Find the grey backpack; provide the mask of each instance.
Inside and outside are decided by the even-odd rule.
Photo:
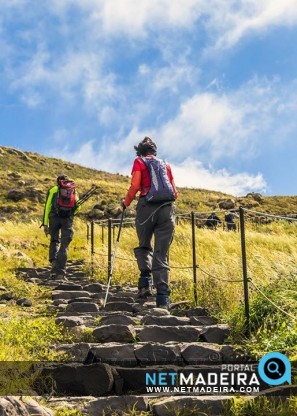
[[[148,202],[174,201],[175,199],[173,188],[171,184],[167,173],[166,162],[160,159],[156,158],[151,158],[141,157],[146,166],[149,172],[151,181],[151,186],[149,191],[145,197]]]

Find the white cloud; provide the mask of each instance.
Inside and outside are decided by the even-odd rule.
[[[169,27],[182,27],[187,28],[192,25],[199,13],[199,5],[204,0],[187,0],[186,4],[176,0],[125,0],[125,2],[120,2],[117,0],[104,0],[99,2],[95,1],[87,3],[92,6],[93,12],[91,16],[95,23],[97,20],[102,25],[104,32],[109,34],[116,33],[124,33],[131,36],[145,37],[148,28],[152,30]]]
[[[185,59],[176,59],[174,63],[166,66],[157,67],[150,67],[144,64],[141,64],[138,69],[138,73],[140,77],[140,80],[150,86],[150,90],[153,95],[163,90],[171,91],[173,93],[179,93],[182,89],[182,85],[190,85],[194,86],[197,80],[199,73],[199,68],[194,68],[185,62]]]
[[[207,93],[201,93],[194,96],[182,104],[180,111],[176,118],[168,122],[154,134],[161,140],[165,150],[175,157],[181,156],[184,157],[186,153],[198,150],[205,146],[214,154],[220,154],[226,151],[225,145],[231,141],[230,132],[234,138],[242,134],[241,130],[242,126],[243,113],[241,109],[234,106],[230,99],[226,96],[219,96],[215,94]],[[237,147],[235,140],[233,139],[231,151],[234,152]]]
[[[297,110],[296,90],[297,86],[295,81],[284,87],[277,79],[271,80],[254,78],[236,90],[228,93],[214,92],[201,92],[185,100],[176,116],[158,128],[153,129],[153,135],[161,144],[164,154],[168,154],[176,160],[182,160],[190,154],[202,152],[204,160],[215,161],[219,159],[229,160],[235,157],[241,159],[252,158],[266,144],[286,139],[292,131],[297,128],[297,123],[294,115]]]
[[[75,5],[87,13],[91,30],[98,35],[102,32],[108,35],[121,35],[141,39],[146,38],[149,32],[154,33],[174,28],[186,30],[193,29],[194,25],[198,29],[206,29],[209,37],[217,48],[224,48],[233,46],[247,34],[266,30],[275,26],[291,26],[297,24],[297,4],[295,0],[230,0],[226,1],[218,0],[188,0],[184,2],[177,0],[126,0],[122,2],[115,0],[67,0],[54,0],[49,6],[51,10],[59,14],[64,13],[71,7]]]
[[[71,100],[76,96],[81,101],[92,108],[103,107],[107,101],[116,97],[117,89],[115,86],[115,76],[111,73],[103,74],[102,65],[102,59],[99,54],[78,52],[68,52],[62,57],[52,55],[42,44],[36,53],[26,62],[20,68],[14,68],[10,70],[11,86],[12,90],[22,90],[22,100],[30,105],[33,97],[39,95],[39,99],[34,101],[36,105],[41,103],[45,99],[46,95],[43,91],[58,91],[61,98]],[[37,93],[38,89],[43,89],[42,96]]]
[[[193,31],[202,37],[206,34],[208,38],[206,48],[224,49],[234,46],[244,37],[250,34],[264,32],[274,27],[281,26],[289,27],[297,24],[297,5],[296,0],[230,0],[226,1],[218,0],[188,0],[184,2],[177,0],[127,0],[123,1],[115,0],[52,0],[48,2],[38,4],[35,9],[30,8],[30,2],[26,0],[1,0],[0,5],[6,18],[9,12],[11,20],[16,12],[32,16],[40,14],[44,15],[48,13],[57,15],[60,19],[61,31],[65,27],[69,11],[78,8],[82,12],[75,30],[82,31],[88,42],[103,41],[113,36],[125,37],[134,41],[136,46],[138,39],[142,42],[150,35],[149,42],[163,50],[166,43],[168,44],[173,35],[173,31],[189,32]],[[165,34],[166,42],[160,42],[161,33]],[[72,28],[68,25],[68,31]]]
[[[181,187],[200,188],[219,191],[233,195],[239,196],[251,191],[265,192],[267,188],[267,184],[261,173],[254,175],[244,172],[232,174],[226,169],[215,170],[210,168],[209,169],[205,168],[201,162],[188,157],[186,160],[179,164],[173,164],[172,167],[174,174],[176,184]]]
[[[241,40],[242,37],[251,33],[257,33],[265,31],[274,26],[289,26],[296,25],[297,21],[297,4],[295,0],[284,0],[280,1],[270,0],[236,0],[225,2],[215,0],[211,3],[215,3],[217,7],[213,7],[213,12],[209,14],[208,29],[213,30],[216,35],[216,48],[222,48],[231,47]]]

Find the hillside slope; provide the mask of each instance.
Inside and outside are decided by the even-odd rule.
[[[86,205],[83,213],[89,213],[92,208],[96,206],[95,216],[99,218],[117,215],[120,200],[124,197],[126,191],[129,186],[129,177],[118,174],[112,174],[98,170],[88,168],[69,162],[53,158],[45,157],[36,153],[26,152],[11,148],[0,146],[0,177],[1,181],[0,198],[0,219],[8,219],[27,220],[41,217],[47,191],[55,182],[56,176],[62,173],[68,174],[71,178],[75,179],[80,193],[84,192],[94,184],[98,185],[98,193]],[[280,196],[274,197],[265,197],[258,194],[251,194],[245,197],[238,198],[219,192],[197,189],[179,188],[179,199],[177,205],[177,212],[184,213],[192,210],[201,212],[216,209],[242,205],[265,212],[288,214],[297,212],[297,197]],[[134,203],[130,210],[130,215],[134,213]]]

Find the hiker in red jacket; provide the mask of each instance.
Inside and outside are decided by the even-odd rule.
[[[139,246],[134,249],[135,254],[140,272],[138,284],[138,298],[146,299],[151,293],[151,275],[153,275],[153,282],[157,291],[156,302],[157,307],[168,308],[170,302],[168,253],[173,237],[175,225],[174,210],[175,212],[174,201],[178,197],[170,165],[156,157],[157,153],[157,146],[149,137],[145,137],[135,148],[137,156],[133,163],[131,185],[122,204],[124,209],[129,206],[139,191],[140,194],[136,209],[136,229],[139,241]],[[155,239],[154,250],[152,246],[152,239],[153,235]]]

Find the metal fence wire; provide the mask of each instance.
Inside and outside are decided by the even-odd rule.
[[[219,281],[231,283],[243,283],[246,337],[250,335],[250,315],[249,292],[249,282],[253,288],[279,311],[294,320],[297,318],[288,313],[269,298],[254,282],[248,275],[247,257],[246,250],[246,222],[258,223],[258,219],[264,219],[264,223],[268,224],[268,219],[272,221],[285,220],[283,221],[293,222],[297,221],[297,214],[292,214],[288,216],[271,214],[252,210],[242,207],[231,210],[236,214],[239,221],[234,230],[240,232],[242,271],[242,279],[227,279],[220,277],[214,275],[202,267],[197,262],[196,237],[197,228],[204,227],[209,215],[214,212],[224,214],[226,210],[203,212],[193,212],[176,215],[176,224],[187,222],[191,222],[191,236],[192,264],[184,266],[170,266],[171,269],[187,270],[192,270],[193,280],[193,293],[195,305],[198,306],[197,283],[197,272],[198,270],[212,279]],[[90,245],[91,261],[91,274],[94,274],[94,255],[107,257],[107,265],[105,268],[107,272],[107,280],[109,279],[111,271],[112,260],[112,245],[114,241],[115,229],[120,225],[120,220],[116,218],[111,218],[98,221],[93,220],[87,223],[86,237],[87,241]],[[105,247],[105,233],[104,231],[107,227],[107,254],[95,252],[95,226],[101,226],[101,243]],[[134,227],[136,221],[132,218],[127,218],[123,220],[123,227],[127,226]],[[228,222],[222,221],[213,228],[215,231],[220,224],[224,231],[228,227]],[[123,261],[132,262],[136,264],[136,259],[117,256],[117,258]],[[104,265],[99,267],[104,269]]]

